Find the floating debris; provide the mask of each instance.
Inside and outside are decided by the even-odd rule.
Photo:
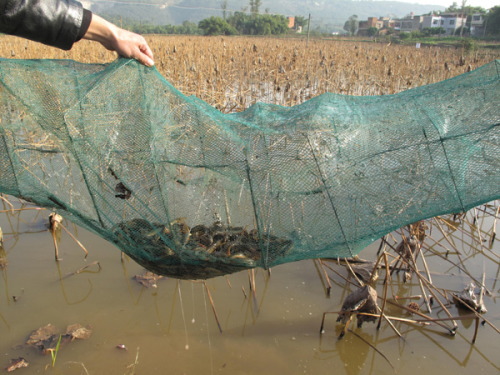
[[[30,365],[29,364],[23,357],[19,357],[19,358],[12,359],[10,360],[11,362],[10,366],[6,368],[7,373],[8,372],[11,372],[24,367],[28,367]]]

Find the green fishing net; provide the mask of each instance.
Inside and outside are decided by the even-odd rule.
[[[132,60],[120,59],[108,65],[89,65],[66,60],[5,60],[0,60],[0,191],[52,209],[108,240],[140,264],[156,273],[181,278],[208,278],[258,266],[263,268],[307,258],[352,256],[383,235],[408,223],[446,213],[462,211],[500,197],[500,61],[495,61],[476,70],[442,82],[391,95],[357,97],[326,93],[292,108],[259,103],[240,113],[224,114],[195,97],[185,97],[152,68],[147,68]]]

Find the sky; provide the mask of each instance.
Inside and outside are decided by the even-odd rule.
[[[455,1],[460,7],[463,0],[396,0],[399,1],[409,3],[414,3],[428,5],[428,4],[435,5],[439,5],[445,7],[450,7]],[[480,6],[486,9],[488,9],[496,5],[500,6],[500,0],[467,0],[466,5],[475,6]]]

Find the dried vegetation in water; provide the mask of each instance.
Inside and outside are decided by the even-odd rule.
[[[475,322],[474,332],[469,342],[476,343],[480,326],[487,326],[496,333],[500,331],[487,317],[487,300],[493,303],[497,276],[487,278],[484,270],[478,274],[477,263],[488,262],[498,269],[500,258],[494,249],[497,223],[499,219],[500,202],[496,201],[473,209],[463,214],[441,216],[409,225],[382,238],[375,262],[358,258],[348,259],[324,259],[317,262],[319,274],[328,293],[333,283],[350,292],[344,300],[341,310],[324,312],[320,332],[325,334],[326,319],[330,313],[336,315],[343,326],[339,338],[343,337],[347,331],[357,334],[347,328],[356,315],[359,329],[364,321],[377,322],[377,330],[383,324],[389,324],[397,337],[404,337],[400,332],[403,326],[456,335],[459,326],[457,322],[462,320]],[[366,265],[371,269],[370,276],[361,278],[354,269],[360,265]],[[376,274],[383,275],[377,282]],[[488,286],[493,280],[493,288]],[[464,289],[463,280],[467,281]]]

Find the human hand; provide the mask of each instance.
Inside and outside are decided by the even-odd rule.
[[[141,35],[122,29],[98,16],[93,13],[91,23],[86,33],[83,38],[85,39],[97,41],[109,50],[115,51],[120,55],[127,58],[132,58],[147,66],[154,66],[153,54],[145,39]]]

